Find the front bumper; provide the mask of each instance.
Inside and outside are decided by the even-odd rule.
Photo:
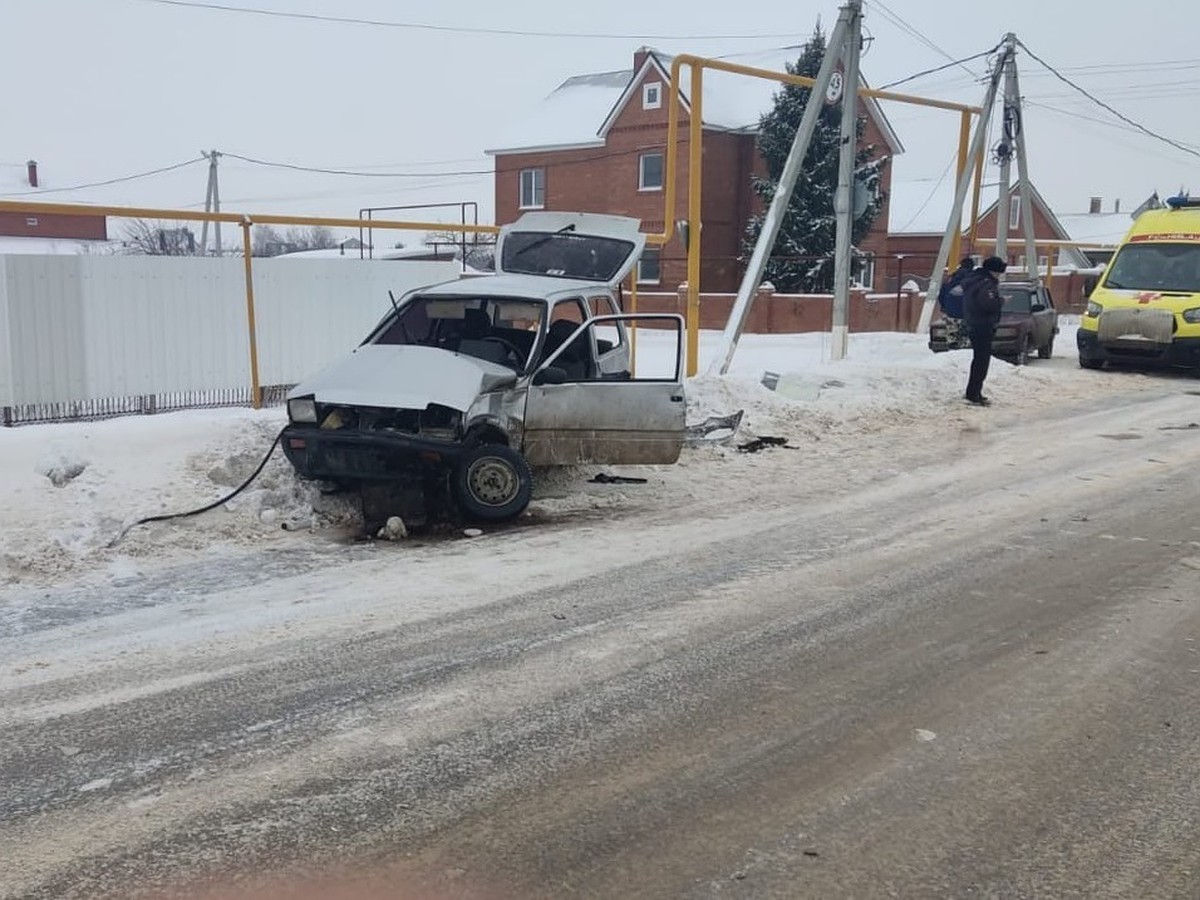
[[[1168,343],[1147,340],[1125,339],[1101,341],[1097,332],[1081,329],[1077,330],[1077,343],[1080,359],[1094,363],[1111,362],[1157,367],[1200,368],[1200,338],[1195,337],[1175,338]]]
[[[281,441],[285,455],[302,478],[342,482],[393,481],[422,476],[454,464],[464,449],[460,443],[436,440],[391,432],[366,432],[349,429],[339,430],[324,430],[314,425],[294,424],[285,427]]]

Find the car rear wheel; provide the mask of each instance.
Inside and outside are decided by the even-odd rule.
[[[456,499],[463,512],[471,518],[483,521],[502,521],[516,517],[527,507],[532,493],[532,471],[528,463],[518,451],[501,444],[481,444],[467,451],[459,461],[452,474],[451,484]]]
[[[1041,359],[1049,359],[1053,356],[1054,340],[1052,336],[1044,346],[1038,349],[1038,357]]]
[[[1081,355],[1079,358],[1079,364],[1081,368],[1094,370],[1099,369],[1103,366],[1103,361],[1089,358]]]

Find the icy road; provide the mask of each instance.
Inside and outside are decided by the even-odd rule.
[[[270,543],[230,543],[218,553],[186,548],[124,568],[107,559],[51,577],[10,580],[0,607],[0,896],[7,898],[130,898],[185,884],[187,896],[270,896],[263,886],[299,876],[311,897],[1121,897],[1200,897],[1200,426],[1199,383],[1186,377],[1082,372],[1058,358],[1028,377],[1063,387],[1022,408],[1014,384],[999,379],[992,410],[965,409],[943,395],[940,415],[887,416],[868,424],[801,416],[789,423],[793,449],[695,451],[645,484],[551,493],[527,527],[423,543],[356,545],[307,532]],[[173,534],[164,527],[140,538],[146,547]]]

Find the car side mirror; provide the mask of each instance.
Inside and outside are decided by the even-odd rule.
[[[549,366],[539,371],[534,377],[533,382],[534,386],[547,385],[555,385],[567,383],[568,376],[566,370],[556,366]]]

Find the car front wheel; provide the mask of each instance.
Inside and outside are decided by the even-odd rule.
[[[1038,357],[1041,359],[1049,359],[1053,356],[1054,338],[1051,337],[1046,344],[1038,349]]]
[[[532,491],[532,471],[528,463],[518,451],[501,444],[481,444],[467,451],[459,461],[452,474],[451,482],[455,498],[463,512],[470,518],[483,521],[502,521],[515,518],[528,506]]]

